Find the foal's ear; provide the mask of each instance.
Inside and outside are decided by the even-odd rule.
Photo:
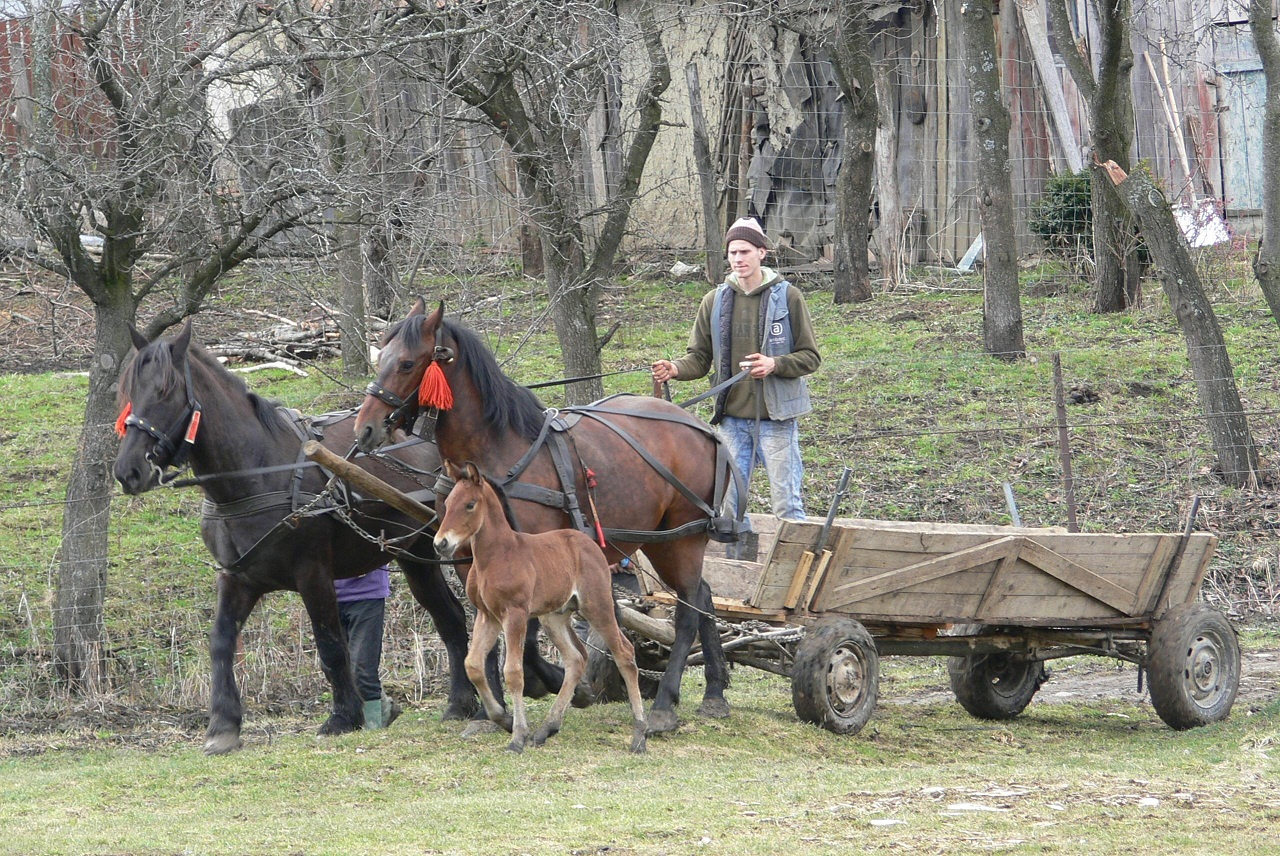
[[[442,461],[443,468],[446,475],[451,479],[455,481],[458,479],[458,471],[455,467],[452,462],[446,459]]]
[[[185,357],[191,342],[193,322],[189,317],[178,335],[173,339],[171,347],[173,356],[175,360]]]
[[[479,484],[482,480],[480,472],[474,462],[469,461],[464,463],[463,468],[464,476],[467,480],[475,482]]]
[[[134,348],[140,352],[150,344],[146,338],[136,329],[132,323],[128,323],[127,326]]]

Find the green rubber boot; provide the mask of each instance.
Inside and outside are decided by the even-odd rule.
[[[386,723],[383,714],[383,699],[375,699],[373,700],[365,701],[363,705],[364,725],[364,730],[378,730],[384,728]]]
[[[400,716],[402,711],[400,706],[395,702],[384,694],[381,698],[381,707],[383,728],[388,727]]]

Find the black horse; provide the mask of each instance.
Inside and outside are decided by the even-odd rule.
[[[395,557],[416,600],[428,610],[448,652],[450,683],[444,719],[465,719],[478,705],[464,666],[468,637],[465,611],[443,575],[432,544],[433,531],[383,503],[327,489],[329,475],[301,457],[301,443],[315,435],[303,418],[249,392],[245,384],[193,341],[189,321],[175,338],[150,342],[131,329],[137,353],[122,372],[119,389],[122,440],[113,473],[127,495],[140,494],[157,486],[170,468],[187,462],[206,495],[201,518],[202,539],[219,564],[217,605],[210,641],[212,689],[205,753],[218,755],[241,747],[242,704],[232,669],[238,634],[261,596],[275,590],[299,592],[311,620],[322,668],[332,688],[333,710],[319,733],[336,734],[361,728],[363,716],[339,619],[333,580],[367,573]],[[440,461],[434,445],[420,442],[357,461],[368,471],[406,493],[418,493],[429,503]],[[323,444],[340,455],[353,448],[353,413],[324,425]],[[558,669],[541,660],[539,674],[548,689],[559,689]]]

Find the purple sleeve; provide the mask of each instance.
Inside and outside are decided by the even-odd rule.
[[[379,599],[386,599],[390,593],[388,569],[385,565],[361,576],[335,580],[334,584],[338,602],[343,603],[362,600]]]

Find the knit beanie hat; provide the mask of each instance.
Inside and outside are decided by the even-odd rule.
[[[735,240],[746,240],[758,248],[771,249],[770,244],[760,224],[754,217],[744,217],[734,222],[728,230],[725,237],[725,246]]]

